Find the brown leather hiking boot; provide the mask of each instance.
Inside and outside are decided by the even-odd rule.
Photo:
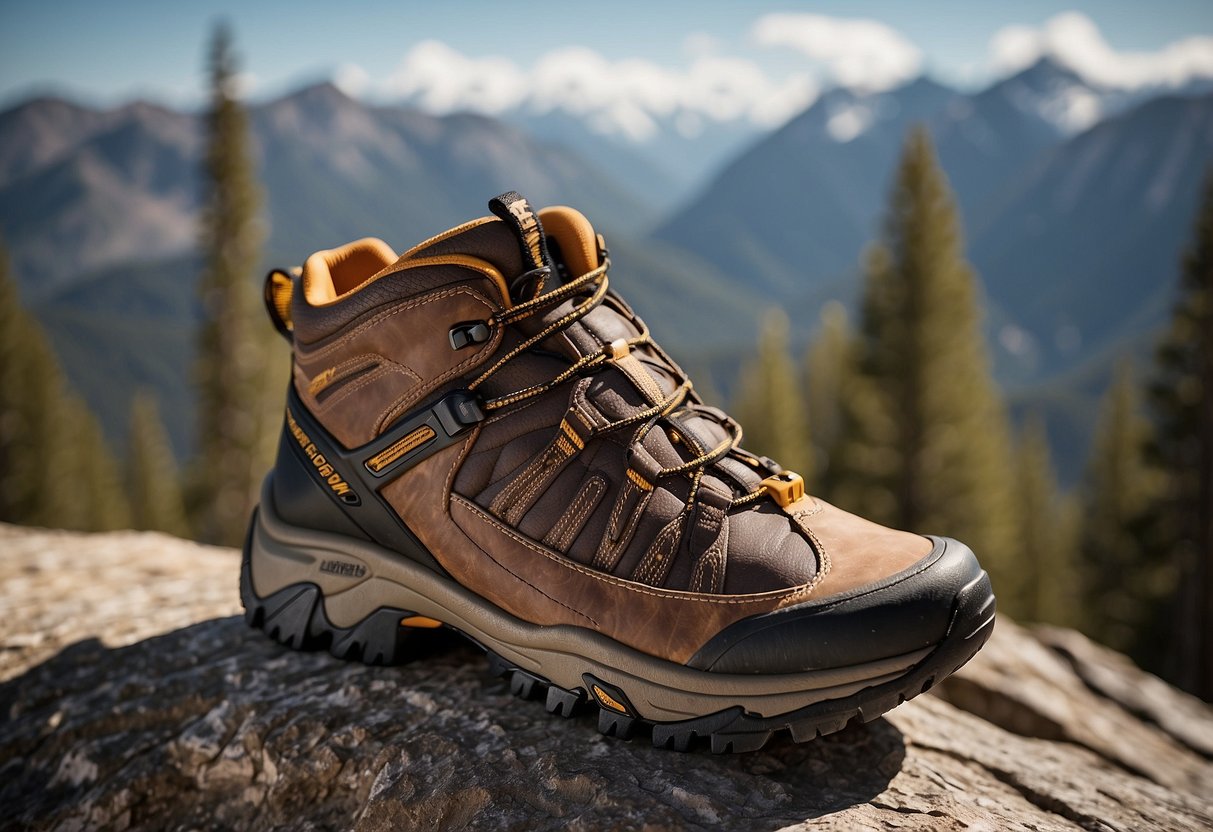
[[[684,372],[660,349],[627,304],[609,289],[607,247],[580,213],[562,206],[535,213],[511,192],[489,202],[494,214],[439,235],[400,255],[373,238],[312,255],[296,278],[276,271],[267,282],[267,303],[276,326],[293,341],[293,376],[276,467],[266,481],[245,548],[241,587],[248,621],[293,648],[327,647],[333,654],[383,664],[408,658],[408,636],[428,627],[453,627],[488,651],[491,664],[522,697],[546,689],[547,710],[569,716],[582,701],[598,706],[600,731],[621,736],[651,724],[653,744],[685,749],[696,737],[709,738],[713,751],[756,749],[784,728],[799,742],[881,714],[957,669],[983,644],[993,627],[994,601],[987,576],[964,544],[879,527],[804,493],[801,477],[740,448],[741,427],[722,411],[701,404]]]

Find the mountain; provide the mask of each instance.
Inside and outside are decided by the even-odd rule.
[[[829,91],[797,117],[740,156],[659,230],[658,237],[700,252],[727,271],[753,275],[756,287],[781,300],[797,299],[827,284],[852,281],[862,248],[877,234],[892,171],[907,129],[916,122],[927,125],[967,220],[983,216],[990,198],[1026,164],[1114,104],[1116,95],[1088,84],[1072,72],[1047,59],[976,94],[964,95],[923,77],[887,92],[865,94],[845,89]]]
[[[742,275],[753,290],[773,300],[785,300],[850,273],[883,202],[888,174],[907,126],[942,110],[957,94],[925,77],[891,92],[866,94],[842,88],[826,93],[798,117],[758,142],[727,167],[704,191],[660,228],[656,237],[696,252],[729,274]]]
[[[183,251],[194,244],[197,200],[194,187],[200,143],[194,118],[145,103],[135,103],[110,112],[92,111],[60,100],[42,99],[0,116],[0,169],[5,173],[0,185],[0,232],[6,240],[17,279],[28,296],[36,297],[78,275],[110,264],[158,258]],[[24,145],[25,141],[36,141],[34,149]]]
[[[845,297],[853,290],[862,248],[877,235],[889,180],[907,127],[915,120],[927,124],[962,209],[971,258],[984,279],[1003,381],[1030,383],[1078,365],[1109,339],[1138,335],[1158,325],[1166,311],[1181,246],[1189,232],[1202,171],[1213,157],[1213,94],[1150,99],[1079,130],[1091,118],[1123,108],[1125,94],[1101,90],[1053,63],[1044,61],[975,95],[959,95],[923,79],[891,92],[864,97],[842,89],[828,94],[787,125],[754,146],[657,232],[659,238],[697,253],[772,301],[798,306],[823,292]]]
[[[818,304],[827,297],[854,300],[860,252],[879,230],[888,184],[906,130],[914,121],[928,124],[962,206],[970,255],[986,283],[988,329],[998,372],[1016,414],[1035,410],[1046,417],[1064,479],[1071,481],[1081,467],[1094,404],[1119,356],[1144,355],[1169,306],[1180,249],[1189,232],[1201,171],[1213,156],[1213,94],[1153,99],[1098,88],[1060,66],[1045,61],[979,92],[964,95],[924,78],[882,94],[833,89],[783,127],[755,141],[644,239],[654,204],[679,187],[677,174],[664,175],[640,147],[550,112],[543,140],[515,124],[471,114],[432,116],[409,107],[369,106],[318,84],[251,109],[254,144],[267,194],[267,265],[296,265],[312,250],[374,233],[402,247],[483,212],[490,194],[518,187],[538,204],[565,202],[581,207],[606,234],[615,260],[611,278],[692,373],[727,390],[750,348],[761,308],[782,303],[799,323],[798,344],[806,338]],[[178,452],[188,451],[197,263],[194,257],[200,132],[197,116],[141,103],[102,111],[55,99],[37,99],[0,114],[0,228],[13,254],[24,297],[47,327],[69,373],[115,439],[125,434],[129,397],[140,385],[157,388]]]
[[[607,230],[632,230],[650,218],[643,203],[595,166],[561,146],[538,141],[519,129],[482,115],[460,114],[436,117],[405,107],[369,107],[350,98],[331,85],[323,83],[254,110],[251,117],[261,154],[260,175],[268,193],[271,224],[269,250],[297,261],[319,247],[334,245],[365,235],[380,236],[399,248],[484,213],[487,196],[516,188],[538,205],[577,202]]]
[[[978,93],[954,99],[947,108],[927,120],[939,155],[963,211],[971,223],[982,214],[991,195],[1040,153],[1098,120],[1105,106],[1106,93],[1089,85],[1072,72],[1046,59],[1033,66]]]
[[[771,302],[781,304],[807,329],[817,319],[810,311],[828,296],[854,303],[862,248],[878,234],[889,182],[907,126],[917,120],[929,127],[961,207],[970,258],[981,275],[988,303],[987,324],[997,374],[1017,415],[1038,412],[1047,421],[1062,479],[1072,483],[1081,471],[1096,403],[1120,358],[1132,355],[1144,367],[1153,338],[1168,314],[1182,248],[1189,235],[1204,171],[1213,160],[1213,93],[1153,98],[1098,87],[1050,61],[1044,61],[971,96],[954,93],[924,81],[867,98],[844,90],[829,93],[783,128],[753,146],[657,231],[659,239],[697,252]]]
[[[483,212],[486,194],[519,188],[538,204],[577,201],[607,229],[632,230],[650,218],[643,203],[608,176],[563,147],[540,142],[518,129],[486,117],[465,114],[437,117],[401,107],[370,107],[350,99],[330,84],[320,84],[252,109],[251,120],[259,172],[267,191],[268,252],[295,261],[316,249],[370,234],[401,242],[421,239]],[[37,301],[65,288],[86,273],[127,263],[182,256],[195,248],[201,132],[198,116],[141,103],[104,112],[52,99],[39,99],[0,114],[0,231],[9,244],[15,272],[27,297]]]
[[[1158,98],[1104,121],[1044,154],[1019,174],[991,208],[990,219],[972,230],[971,255],[983,277],[990,302],[1017,328],[1001,339],[1008,355],[1005,374],[1011,381],[1046,377],[1067,370],[1108,345],[1155,331],[1169,311],[1181,253],[1190,235],[1203,177],[1213,160],[1213,92],[1195,98]]]
[[[720,122],[689,111],[651,119],[650,129],[637,133],[622,132],[596,120],[593,115],[575,115],[559,109],[540,113],[519,109],[503,117],[539,138],[576,149],[659,212],[668,212],[687,197],[695,187],[708,179],[764,131],[746,118]]]

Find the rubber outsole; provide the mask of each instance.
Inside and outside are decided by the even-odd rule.
[[[585,687],[565,688],[513,664],[454,627],[450,628],[486,651],[490,672],[506,679],[510,692],[522,699],[542,698],[547,712],[569,718],[592,706],[598,709],[597,728],[604,735],[626,739],[647,732],[654,746],[684,752],[705,744],[715,753],[757,751],[775,736],[786,733],[795,742],[806,741],[841,730],[854,721],[867,722],[927,690],[970,660],[989,638],[995,624],[995,602],[984,571],[956,594],[948,634],[925,658],[898,677],[839,698],[820,701],[793,711],[772,716],[749,713],[741,705],[681,721],[656,721],[630,715],[636,711],[627,704],[627,693],[587,672],[581,677]],[[425,634],[401,623],[418,614],[414,611],[382,606],[350,627],[335,626],[327,617],[321,587],[309,582],[292,584],[261,598],[254,590],[251,576],[252,528],[241,560],[240,591],[246,622],[287,647],[302,650],[326,650],[338,658],[376,665],[397,664],[410,659],[410,641]]]

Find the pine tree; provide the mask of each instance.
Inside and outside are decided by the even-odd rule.
[[[1004,588],[998,600],[1017,610],[1017,614],[1027,620],[1064,625],[1076,624],[1080,594],[1075,552],[1078,523],[1076,503],[1059,492],[1043,421],[1033,416],[1025,424],[1017,447],[1015,487],[1015,507],[1018,520],[1015,563],[1020,580]]]
[[[845,309],[839,302],[829,302],[821,311],[821,328],[805,358],[808,423],[811,427],[811,450],[814,467],[812,480],[816,491],[829,499],[845,461],[843,449],[845,403],[850,395],[855,370],[854,339],[849,326]]]
[[[1157,420],[1154,457],[1166,474],[1165,491],[1158,507],[1161,537],[1180,577],[1174,636],[1176,679],[1181,686],[1207,700],[1213,700],[1213,171],[1209,171],[1190,249],[1185,255],[1179,293],[1169,329],[1156,355],[1156,376],[1151,389],[1151,404]]]
[[[771,457],[784,467],[807,477],[811,475],[811,455],[808,438],[808,428],[798,377],[789,350],[789,324],[786,314],[776,309],[768,312],[764,317],[759,337],[758,354],[744,369],[738,384],[739,395],[736,407],[738,418],[744,429],[744,446],[749,451]]]
[[[268,374],[267,328],[260,319],[255,281],[261,238],[258,216],[260,197],[250,158],[246,113],[233,95],[236,64],[230,30],[221,24],[215,31],[210,48],[211,105],[207,117],[208,141],[204,174],[206,194],[202,240],[207,265],[200,285],[205,317],[200,333],[197,365],[199,438],[191,504],[197,515],[196,527],[202,540],[235,545],[241,539],[271,453],[266,403]]]
[[[1140,410],[1139,395],[1131,367],[1127,362],[1119,369],[1113,385],[1105,395],[1086,475],[1080,550],[1083,593],[1084,629],[1100,642],[1149,662],[1150,618],[1160,600],[1173,590],[1173,573],[1169,564],[1156,556],[1157,548],[1150,544],[1153,508],[1160,495],[1160,474],[1146,462],[1145,452],[1150,436],[1149,425]]]
[[[15,284],[9,275],[7,257],[0,250],[0,521],[91,531],[124,527],[129,515],[124,489],[116,476],[116,464],[93,415],[78,397],[68,391],[61,368],[39,324],[20,306]]]
[[[897,171],[883,240],[870,249],[867,259],[855,387],[847,402],[845,469],[833,494],[838,502],[891,526],[958,537],[977,551],[993,575],[996,592],[1015,581],[1010,484],[1009,436],[1004,409],[992,380],[981,330],[975,276],[964,255],[955,202],[924,129],[910,133]]]
[[[7,254],[0,250],[0,520],[8,522],[30,522],[42,486],[40,469],[34,465],[34,455],[28,452],[37,428],[38,415],[34,404],[40,397],[31,386],[32,379],[29,369],[36,346],[31,344],[24,310],[20,306],[16,285],[9,275]]]
[[[131,503],[133,528],[161,531],[181,537],[189,536],[183,497],[177,464],[155,400],[151,395],[140,391],[134,398],[131,411],[127,473]]]
[[[130,527],[130,508],[120,468],[96,420],[88,410],[82,399],[73,393],[67,399],[72,415],[74,440],[79,445],[77,478],[89,496],[86,502],[87,510],[80,528],[91,531],[108,531]]]

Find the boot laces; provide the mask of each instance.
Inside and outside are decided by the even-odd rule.
[[[673,424],[677,436],[697,455],[679,465],[660,468],[655,475],[656,480],[687,474],[691,483],[685,509],[689,513],[696,504],[700,483],[706,468],[730,455],[760,472],[777,473],[778,466],[740,450],[742,431],[740,425],[714,408],[706,407],[691,399],[693,384],[684,376],[675,389],[660,401],[629,416],[592,429],[591,435],[602,435],[640,424],[632,442],[639,445],[647,434],[677,412],[692,412],[721,426],[729,436],[714,447],[707,448]],[[621,312],[609,287],[610,257],[604,257],[602,265],[547,292],[542,292],[549,270],[545,268],[528,271],[514,280],[516,286],[532,280],[540,292],[527,300],[496,313],[488,321],[489,326],[505,326],[539,314],[568,299],[589,292],[571,310],[526,338],[498,359],[467,386],[469,390],[475,391],[517,357],[583,318],[603,303],[609,303]],[[507,394],[484,400],[481,405],[486,412],[496,410],[542,395],[576,376],[597,372],[610,363],[618,344],[612,344],[595,353],[583,355],[550,379]],[[642,329],[639,334],[625,341],[629,349],[647,345],[665,360],[669,367],[675,366],[651,337],[647,325],[635,318]],[[754,502],[770,492],[769,485],[761,484],[748,492],[732,498],[728,510]]]

